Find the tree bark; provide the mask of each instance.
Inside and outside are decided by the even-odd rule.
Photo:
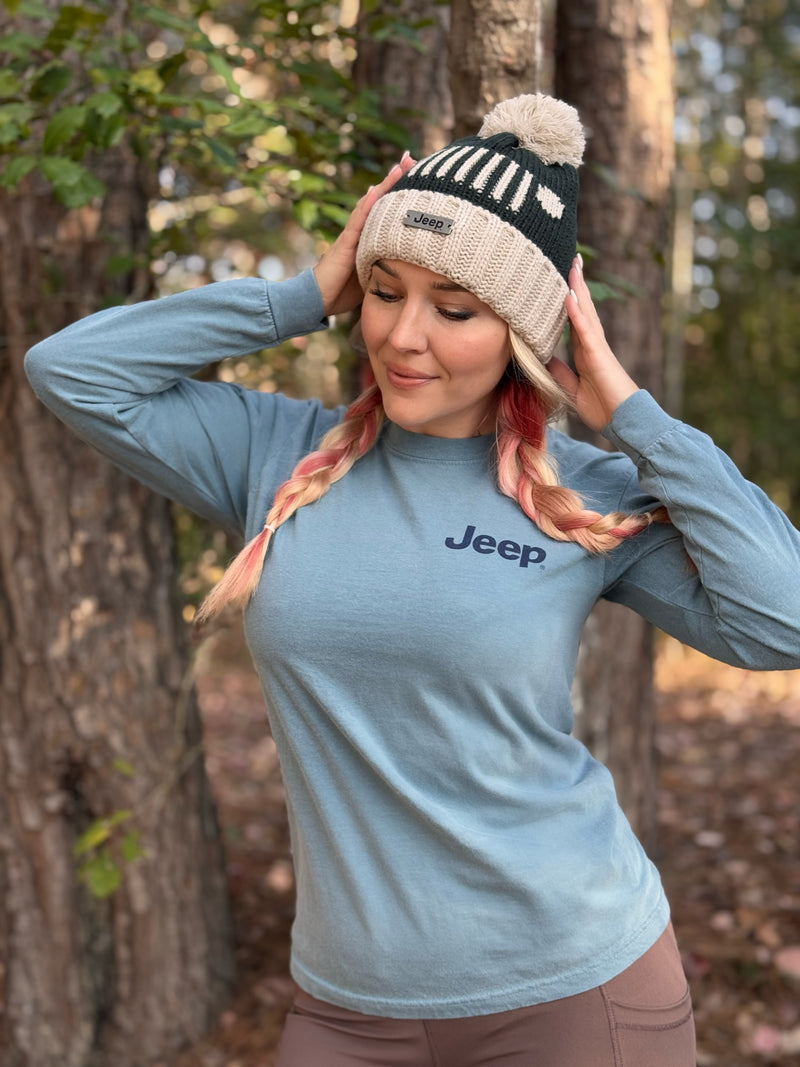
[[[451,0],[451,30],[449,42],[449,71],[455,117],[454,134],[456,138],[476,134],[484,117],[496,103],[523,93],[533,93],[539,91],[542,74],[542,10],[545,0]]]
[[[419,50],[405,39],[389,38],[377,41],[366,32],[369,16],[362,14],[359,19],[359,44],[352,75],[357,85],[380,90],[383,119],[403,126],[408,132],[408,150],[420,157],[426,156],[441,147],[450,139],[452,130],[452,110],[447,79],[447,65],[441,58],[446,54],[449,24],[449,11],[445,6],[431,4],[431,0],[398,0],[392,12],[410,26],[427,19],[429,23],[417,32]]]
[[[668,0],[559,0],[556,21],[556,94],[576,106],[589,134],[579,209],[579,241],[597,253],[587,264],[587,277],[609,282],[622,291],[623,299],[603,301],[599,310],[611,346],[637,382],[660,398],[662,394],[662,304],[669,225],[670,186],[673,163],[673,93]],[[623,808],[643,840],[651,845],[654,824],[652,646],[650,627],[630,611],[601,603],[585,632],[576,692],[580,733],[612,769]],[[574,433],[587,436],[578,426]]]
[[[218,831],[204,770],[199,718],[186,666],[186,642],[175,593],[176,570],[168,504],[115,470],[58,423],[32,395],[22,373],[23,354],[32,343],[94,309],[112,292],[146,296],[147,181],[135,160],[121,148],[104,156],[109,192],[102,204],[68,212],[32,182],[19,195],[0,195],[0,802],[0,1058],[6,1067],[140,1067],[203,1033],[221,1004],[232,979],[232,940]],[[145,855],[124,867],[122,886],[107,899],[94,898],[77,878],[76,839],[96,819],[130,809]],[[143,263],[112,279],[107,268],[111,254],[133,250]]]

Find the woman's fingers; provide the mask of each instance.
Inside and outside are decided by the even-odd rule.
[[[355,272],[356,251],[363,228],[370,211],[380,197],[391,189],[401,176],[413,166],[415,162],[407,151],[400,160],[378,184],[370,188],[359,200],[353,209],[342,231],[313,269],[322,297],[326,316],[350,310],[360,303],[361,291]]]
[[[380,197],[390,190],[402,176],[414,165],[415,161],[406,150],[399,163],[395,164],[378,184],[370,187],[357,203],[348,222],[348,226],[353,223],[351,233],[355,231],[357,241],[369,212]]]
[[[562,364],[553,366],[551,373],[572,399],[579,417],[590,429],[598,430],[608,423],[617,407],[638,388],[619,362],[607,342],[603,327],[583,275],[581,262],[577,256],[567,278],[570,290],[564,304],[570,321],[575,372]]]

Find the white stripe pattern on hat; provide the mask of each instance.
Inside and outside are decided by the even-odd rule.
[[[424,176],[428,175],[437,165],[443,159],[457,151],[457,145],[451,145],[444,149],[438,151],[429,157],[420,161],[409,173],[410,175],[416,172],[418,168],[421,168],[420,173]]]
[[[436,170],[436,177],[444,177],[452,168],[463,156],[471,151],[470,145],[461,148],[458,152],[447,160]],[[462,167],[456,175],[454,180],[460,180],[458,176],[461,172]],[[464,165],[469,166],[469,161]],[[481,152],[486,151],[482,149]]]
[[[476,150],[470,151],[470,153],[462,163],[458,170],[452,179],[457,182],[462,182],[469,171],[482,156],[486,154],[487,149],[483,148],[479,148]]]
[[[509,161],[507,167],[497,183],[492,193],[492,197],[499,202],[503,199],[507,189],[519,169],[519,165],[513,161]]]
[[[481,192],[485,189],[487,183],[491,175],[505,158],[495,152],[472,182],[472,187]]]
[[[510,207],[512,211],[517,212],[524,202],[532,180],[532,175],[530,171],[526,171],[520,184],[511,202]]]

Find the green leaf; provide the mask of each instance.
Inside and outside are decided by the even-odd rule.
[[[127,778],[134,778],[136,774],[135,768],[130,762],[123,758],[117,756],[112,763],[112,767],[120,774]],[[126,262],[133,257],[125,256]],[[129,269],[130,265],[130,261],[125,269]]]
[[[179,16],[155,7],[148,7],[143,9],[142,14],[143,20],[148,23],[170,29],[180,34],[193,36],[197,31],[196,22],[191,18]]]
[[[232,168],[236,166],[238,161],[234,152],[226,145],[216,139],[209,139],[206,143],[214,156],[224,165]]]
[[[17,5],[17,10],[19,14],[27,18],[37,20],[44,20],[52,18],[53,10],[39,0],[22,0]]]
[[[10,122],[16,124],[24,124],[32,117],[35,112],[35,108],[30,104],[18,102],[12,102],[0,106],[0,125]]]
[[[120,852],[123,858],[127,862],[133,862],[145,854],[140,842],[139,832],[132,830],[125,836],[120,844]]]
[[[77,39],[81,37],[80,31],[87,30],[90,37],[108,20],[108,12],[95,11],[84,5],[79,6],[67,4],[62,4],[59,8],[58,16],[49,33],[43,46],[58,55],[69,46],[75,46]]]
[[[14,32],[0,37],[0,53],[19,59],[29,60],[31,53],[38,50],[40,42],[37,38],[27,32]]]
[[[21,88],[19,81],[10,70],[0,70],[0,98],[6,99],[18,95]]]
[[[317,224],[318,216],[318,209],[316,204],[310,200],[303,199],[294,203],[292,211],[295,217],[300,226],[305,230],[310,231]]]
[[[0,185],[7,187],[13,187],[19,183],[36,165],[36,161],[35,157],[24,155],[17,155],[6,164],[0,176]]]
[[[350,213],[339,205],[327,203],[320,204],[320,211],[323,216],[334,222],[337,226],[342,227],[347,223]]]
[[[76,185],[80,182],[85,169],[75,161],[57,156],[45,156],[40,160],[39,168],[43,175],[54,185],[64,187],[72,185]]]
[[[154,67],[144,68],[134,73],[128,81],[132,89],[144,92],[156,96],[161,92],[164,87],[164,83],[158,72]]]
[[[164,84],[168,85],[180,71],[186,62],[186,53],[183,50],[169,57],[158,66],[158,72]]]
[[[120,809],[105,818],[105,822],[111,827],[115,826],[129,819],[133,816],[133,812],[129,809]]]
[[[77,857],[93,850],[103,843],[108,840],[114,827],[131,818],[133,813],[128,809],[121,809],[105,817],[95,820],[80,836],[73,847],[73,854]]]
[[[211,69],[218,75],[224,79],[226,86],[230,92],[238,96],[240,95],[240,88],[235,81],[233,77],[233,71],[230,65],[222,56],[215,52],[211,52],[206,54],[207,61]]]
[[[265,132],[267,125],[265,118],[259,113],[251,113],[235,120],[225,127],[225,132],[227,136],[244,138],[252,137]]]
[[[87,112],[85,107],[80,104],[66,107],[55,113],[48,123],[44,133],[43,148],[44,152],[48,154],[58,147],[69,141],[85,122]]]
[[[73,855],[77,857],[85,854],[93,850],[108,839],[110,835],[110,828],[107,824],[106,820],[100,819],[92,823],[79,837],[73,847]]]
[[[610,299],[621,301],[623,297],[619,290],[606,283],[587,279],[587,285],[589,289],[592,300],[598,303]]]
[[[120,887],[122,880],[121,870],[106,849],[103,852],[87,861],[80,869],[79,874],[92,895],[100,899],[106,898],[114,893]]]
[[[0,105],[0,144],[10,145],[22,140],[28,135],[29,131],[27,124],[35,110],[31,105],[19,103]]]
[[[70,68],[62,64],[53,63],[45,66],[37,77],[32,86],[29,94],[32,99],[46,101],[53,98],[70,84],[73,76]]]
[[[81,9],[74,5],[62,4],[57,18],[44,42],[45,48],[58,54],[62,51],[74,36],[79,24]]]
[[[117,113],[123,107],[123,102],[120,96],[113,92],[109,91],[103,91],[91,95],[86,101],[86,107],[102,117],[106,118]]]

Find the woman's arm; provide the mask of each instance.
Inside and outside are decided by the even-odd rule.
[[[606,564],[607,598],[629,606],[678,639],[720,660],[751,669],[800,669],[800,534],[759,488],[748,482],[706,435],[668,416],[647,393],[639,391],[618,407],[603,435],[634,461],[636,473],[620,509],[638,511],[651,509],[653,498],[666,506],[672,525],[654,525],[610,554]]]
[[[194,381],[191,376],[208,364],[273,346],[285,339],[327,326],[327,316],[354,308],[363,298],[355,273],[355,251],[364,221],[373,204],[414,162],[407,156],[360,199],[343,231],[314,269],[285,282],[269,284],[256,278],[214,284],[158,300],[103,311],[74,324],[30,349],[25,367],[34,390],[56,415],[116,464],[146,484],[229,528],[244,530],[248,490],[256,477],[279,482],[341,416],[341,411],[326,412],[317,401],[302,402],[250,391],[231,384]]]
[[[629,606],[671,635],[725,662],[755,669],[800,669],[800,534],[759,488],[746,481],[734,465],[706,435],[670,417],[630,379],[609,348],[578,264],[569,276],[572,292],[567,300],[575,351],[575,373],[561,364],[551,371],[573,397],[580,417],[632,460],[637,470],[619,504],[619,511],[646,512],[659,503],[667,507],[671,524],[655,524],[607,555],[605,597]]]
[[[26,370],[35,392],[71,429],[122,468],[155,489],[230,528],[243,529],[251,455],[267,455],[272,440],[286,432],[288,424],[299,418],[301,437],[317,438],[337,417],[315,405],[289,401],[222,383],[194,381],[190,376],[212,362],[272,346],[284,339],[326,326],[321,297],[310,270],[289,281],[269,284],[258,278],[211,284],[182,294],[93,314],[34,346],[26,357]]]

